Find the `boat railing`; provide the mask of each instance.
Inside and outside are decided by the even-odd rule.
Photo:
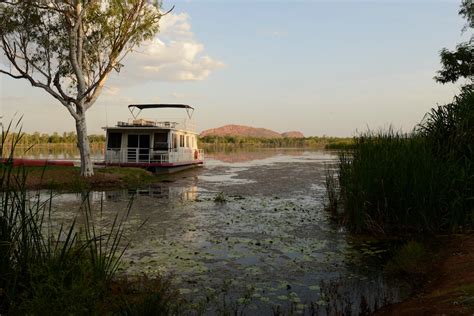
[[[108,148],[105,152],[105,163],[138,163],[136,164],[145,163],[174,163],[198,161],[204,160],[204,151],[200,149],[182,148],[178,150],[165,151],[156,151],[151,148]]]
[[[164,119],[130,119],[126,122],[120,121],[117,124],[118,127],[155,127],[167,129],[177,129],[189,131],[196,131],[196,124],[193,120],[187,119],[182,119],[166,118]]]

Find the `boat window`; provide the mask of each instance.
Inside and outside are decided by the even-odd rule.
[[[178,147],[185,147],[185,139],[184,135],[180,135],[180,146]]]
[[[168,150],[168,133],[166,132],[161,132],[159,133],[155,133],[154,136],[154,147],[153,145],[154,150]]]
[[[150,149],[150,135],[139,135],[139,148],[144,149]]]
[[[122,133],[112,132],[108,134],[108,138],[107,149],[120,149],[121,147],[122,137]]]
[[[133,134],[129,134],[127,143],[129,148],[138,148],[139,146],[139,135]]]
[[[190,144],[190,137],[188,136],[186,136],[186,147],[189,147],[187,148],[191,147]]]
[[[178,146],[178,135],[176,134],[172,134],[173,138],[172,136],[172,146],[175,150]]]

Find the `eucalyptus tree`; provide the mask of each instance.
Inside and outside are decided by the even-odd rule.
[[[32,86],[43,90],[54,98],[67,109],[75,121],[79,149],[81,160],[81,174],[86,177],[93,175],[93,165],[91,159],[87,135],[86,112],[97,100],[111,71],[120,71],[123,59],[132,49],[151,38],[159,31],[159,21],[167,12],[161,11],[161,1],[143,0],[0,0],[0,50],[4,56],[0,72],[13,78],[28,80]]]
[[[474,35],[471,34],[470,38],[467,42],[463,42],[457,45],[456,49],[452,51],[446,48],[442,49],[440,54],[442,67],[435,79],[437,81],[444,84],[447,83],[454,83],[462,78],[466,79],[468,82],[466,88],[472,87],[474,80]],[[474,0],[463,0],[460,8],[459,13],[467,22],[462,30],[465,32],[472,31],[474,28]]]

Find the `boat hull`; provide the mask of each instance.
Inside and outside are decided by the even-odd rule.
[[[130,167],[141,168],[149,170],[157,174],[169,174],[196,167],[203,166],[203,160],[198,160],[194,161],[175,163],[165,163],[167,162],[160,163],[156,162],[150,163],[143,162],[143,163],[137,162],[139,163],[114,163],[98,162],[94,163],[95,166],[102,167]]]

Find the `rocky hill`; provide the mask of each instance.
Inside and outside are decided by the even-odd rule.
[[[208,136],[239,136],[244,137],[267,138],[274,138],[291,137],[289,138],[298,137],[304,137],[304,135],[300,132],[293,131],[280,134],[280,133],[268,129],[262,128],[258,128],[246,126],[238,125],[226,125],[221,127],[207,130],[203,131],[200,135],[201,137]]]

